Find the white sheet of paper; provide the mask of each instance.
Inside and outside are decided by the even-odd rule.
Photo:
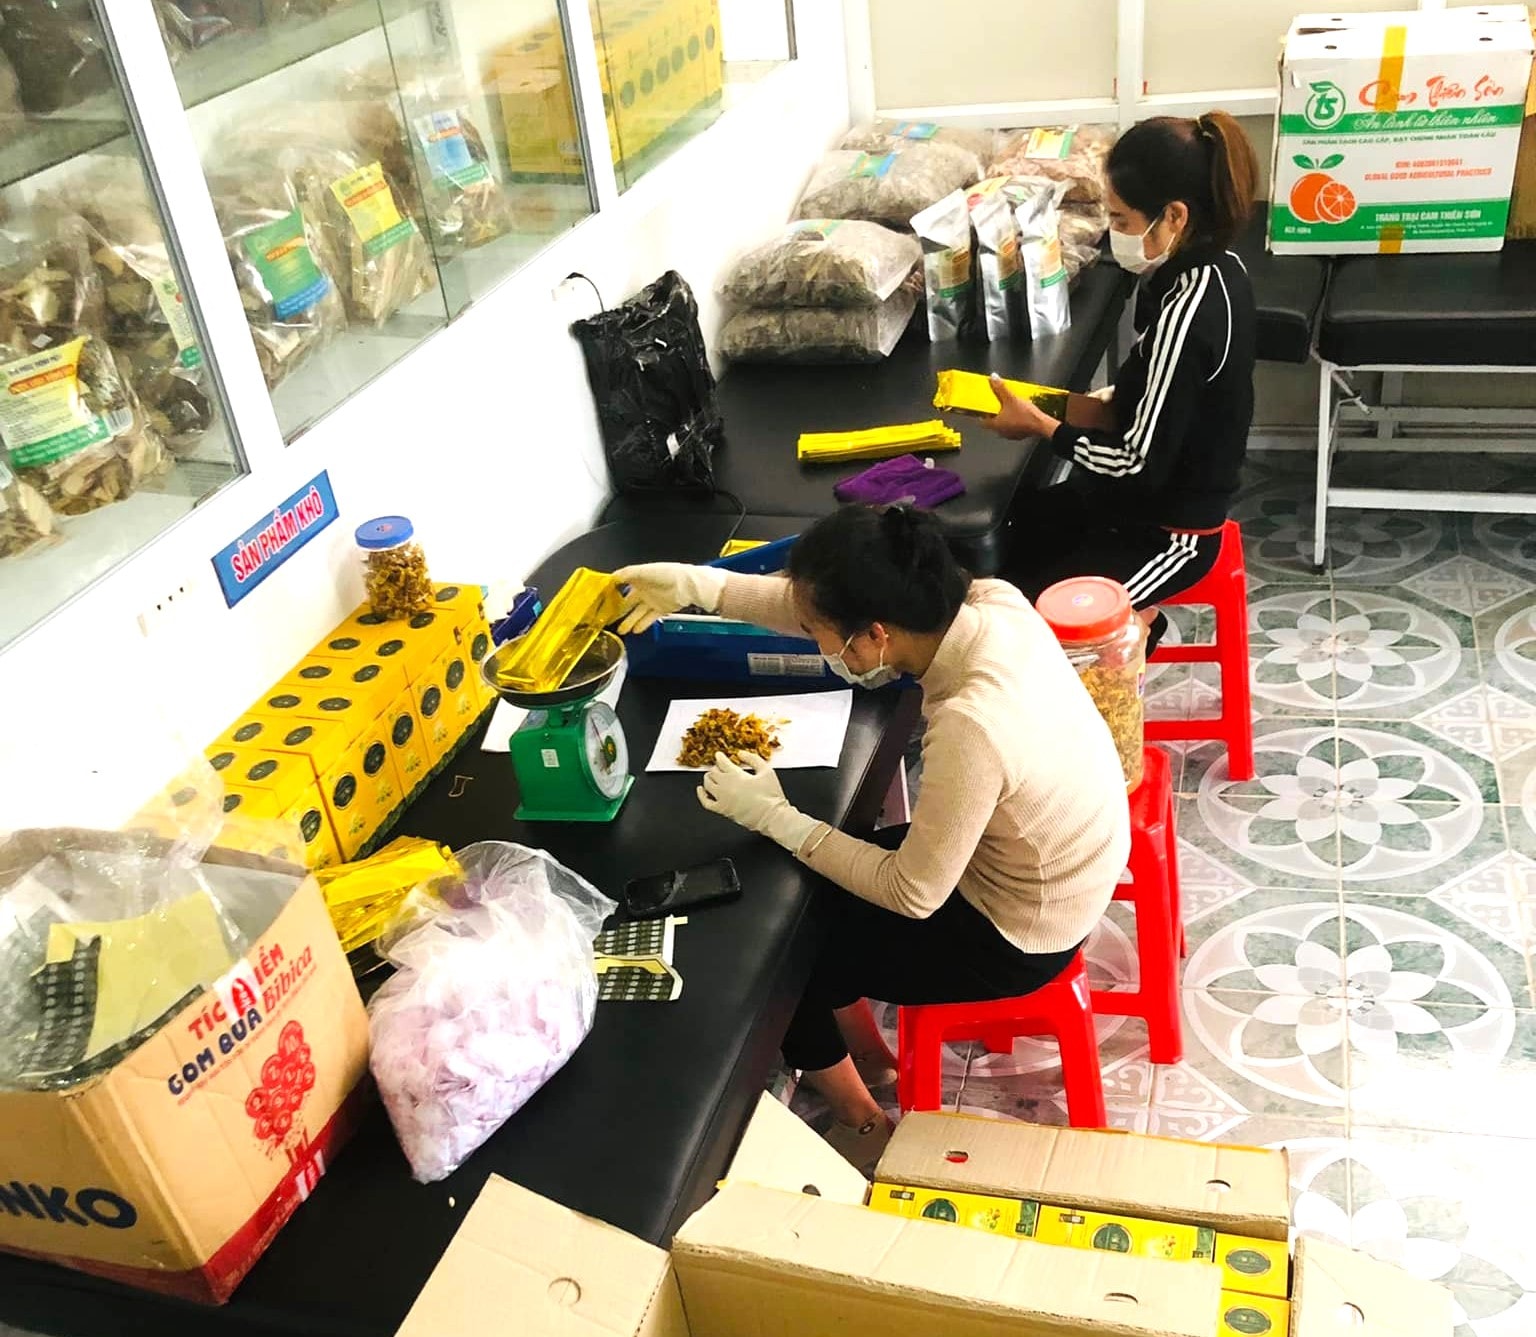
[[[771,696],[684,699],[672,701],[664,721],[647,772],[677,772],[701,769],[681,766],[675,761],[681,750],[684,735],[704,711],[713,708],[729,708],[741,714],[755,714],[774,730],[782,746],[771,757],[776,769],[834,767],[838,764],[851,713],[853,690],[847,689],[828,692]]]

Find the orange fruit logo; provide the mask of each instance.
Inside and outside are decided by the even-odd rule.
[[[1353,216],[1357,208],[1356,198],[1352,190],[1340,181],[1330,179],[1317,194],[1317,211],[1322,221],[1328,223],[1343,223]]]
[[[1291,189],[1288,202],[1292,215],[1301,222],[1311,224],[1340,224],[1353,215],[1357,207],[1355,197],[1350,188],[1332,177],[1329,171],[1343,162],[1343,156],[1335,153],[1318,162],[1304,155],[1297,155],[1292,161],[1304,170]]]

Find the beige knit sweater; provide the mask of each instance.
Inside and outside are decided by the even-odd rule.
[[[999,580],[976,580],[921,682],[924,695],[923,777],[909,832],[898,850],[888,851],[821,824],[805,841],[798,857],[816,872],[872,903],[917,919],[931,915],[956,888],[1012,942],[1027,953],[1063,951],[1084,939],[1106,910],[1129,853],[1129,818],[1122,771],[1110,733],[1048,626],[1015,587]],[[731,574],[725,589],[720,614],[780,631],[803,634],[783,578]]]

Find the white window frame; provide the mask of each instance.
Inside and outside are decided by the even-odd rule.
[[[1278,105],[1278,87],[1205,89],[1151,96],[1146,91],[1145,60],[1146,0],[1118,0],[1116,26],[1117,60],[1112,96],[994,103],[882,107],[878,105],[871,54],[870,7],[880,0],[844,0],[849,34],[850,99],[855,120],[883,117],[975,128],[1011,128],[1069,123],[1116,124],[1123,131],[1138,121],[1156,115],[1196,115],[1212,109],[1222,109],[1236,116],[1272,116]],[[1446,0],[1417,0],[1418,10],[1443,10]]]

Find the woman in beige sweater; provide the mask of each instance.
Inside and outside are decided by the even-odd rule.
[[[647,564],[615,573],[630,588],[624,630],[643,629],[657,618],[690,606],[815,639],[831,668],[852,683],[875,688],[905,673],[924,690],[923,780],[910,826],[879,831],[874,842],[860,841],[789,805],[770,764],[752,755],[742,767],[720,755],[698,790],[702,805],[772,839],[848,895],[826,896],[830,933],[783,1045],[785,1057],[827,1099],[840,1126],[833,1140],[859,1165],[875,1159],[890,1129],[847,1048],[886,1067],[894,1062],[870,1019],[866,997],[902,1004],[984,1000],[1030,993],[1058,976],[1105,911],[1129,852],[1129,830],[1123,776],[1110,733],[1046,624],[1012,585],[970,578],[955,562],[933,518],[908,511],[846,507],[811,526],[791,550],[786,580],[676,564]]]

